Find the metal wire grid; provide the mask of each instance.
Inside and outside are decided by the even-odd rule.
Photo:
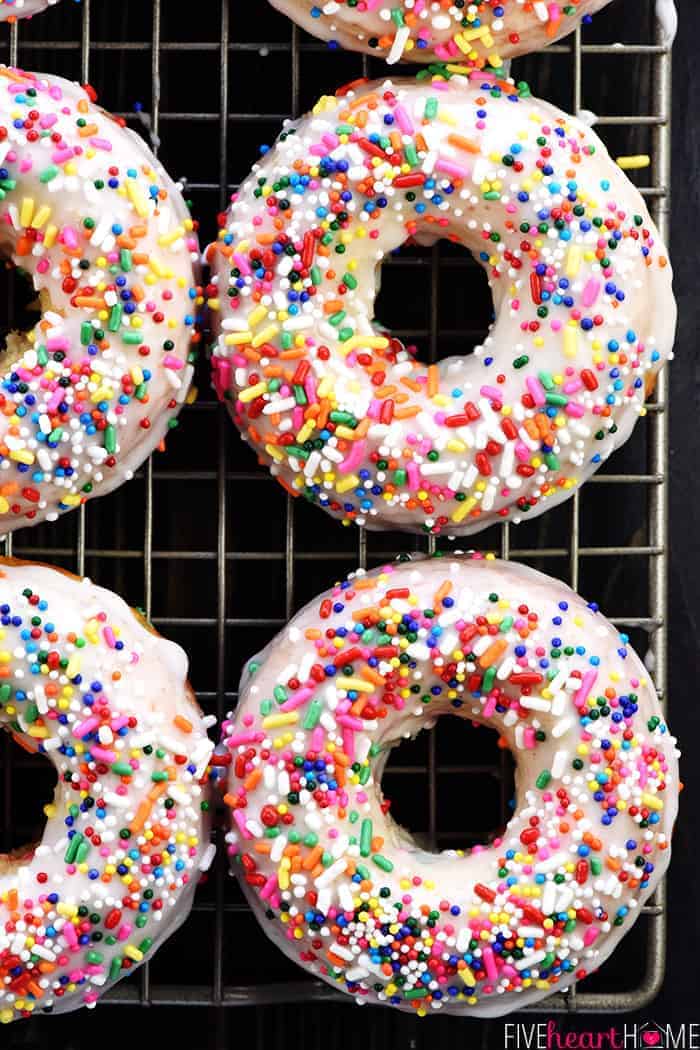
[[[184,414],[183,429],[198,434],[201,464],[151,459],[139,474],[143,502],[124,489],[52,526],[26,530],[4,541],[5,553],[57,562],[119,590],[140,606],[160,629],[197,647],[198,631],[207,633],[209,677],[200,684],[193,669],[193,684],[204,707],[221,718],[236,701],[229,637],[232,631],[258,630],[258,647],[270,638],[301,603],[298,592],[308,587],[310,596],[336,578],[323,570],[323,563],[368,566],[409,547],[433,551],[436,543],[393,534],[346,533],[315,510],[308,520],[317,542],[311,544],[303,515],[233,442],[233,429],[221,408],[208,397],[204,370],[199,380],[205,396]],[[9,29],[8,61],[33,68],[43,52],[70,59],[72,77],[87,82],[100,53],[149,54],[150,127],[155,141],[175,122],[205,126],[218,134],[218,178],[187,183],[202,218],[224,207],[231,191],[231,131],[245,124],[274,124],[301,111],[301,73],[326,50],[292,27],[287,41],[270,43],[237,39],[238,0],[210,0],[203,17],[219,24],[208,41],[170,40],[163,33],[166,0],[151,0],[150,39],[133,39],[129,28],[138,0],[121,3],[127,25],[123,40],[95,38],[93,30],[101,0],[83,0],[80,12],[67,12],[57,40],[39,38],[41,19]],[[500,550],[501,557],[553,562],[553,571],[578,588],[583,565],[614,558],[618,566],[644,560],[648,596],[641,614],[629,610],[613,621],[646,637],[660,696],[664,700],[666,679],[667,378],[662,373],[648,414],[645,471],[601,472],[559,512],[559,535],[541,527],[529,545],[527,527],[491,529],[481,547]],[[247,908],[227,880],[221,858],[207,894],[197,901],[188,926],[207,941],[212,977],[205,984],[196,971],[191,984],[159,978],[147,964],[131,982],[122,982],[107,1001],[121,1005],[225,1007],[342,1000],[335,991],[290,969],[290,980],[228,983],[225,977],[225,923],[241,923]],[[573,111],[584,106],[584,72],[607,57],[637,56],[651,65],[650,113],[599,116],[599,129],[649,130],[652,160],[650,185],[641,187],[664,238],[668,230],[670,171],[670,55],[657,26],[651,44],[582,44],[581,31],[546,53],[567,63]],[[578,992],[575,987],[546,1001],[548,1012],[596,1012],[639,1009],[655,997],[663,981],[666,929],[664,886],[642,911],[644,970],[633,990]],[[242,56],[261,54],[276,62],[287,57],[291,70],[289,113],[260,113],[231,107],[231,70]],[[448,838],[438,830],[438,777],[481,774],[498,778],[505,814],[507,773],[502,761],[444,763],[438,735],[429,733],[424,757],[393,768],[404,786],[420,775],[427,781],[427,838],[433,845]],[[441,331],[439,299],[461,262],[434,248],[427,258],[399,258],[386,266],[416,269],[429,292],[429,324],[396,333],[405,338],[425,339],[431,361],[438,357],[438,342],[464,335],[464,326]],[[161,88],[163,74],[176,54],[195,56],[203,71],[219,62],[218,99],[210,76],[212,109],[199,112],[175,111]],[[582,518],[589,502],[602,500],[617,485],[630,501],[642,494],[646,519],[632,538],[615,544],[612,528],[596,543],[583,540]],[[236,575],[252,564],[263,587],[281,591],[280,616],[241,615]],[[239,542],[241,524],[234,490],[252,493],[252,502],[274,516],[281,512],[283,525],[270,541]],[[170,532],[178,540],[190,532],[189,493],[206,493],[216,521],[203,544],[199,539],[201,520],[195,522],[191,543],[162,544],[163,521],[179,513]],[[13,780],[21,763],[6,740],[0,752],[5,833],[13,821]],[[355,55],[354,73],[382,75],[381,65]],[[170,485],[189,495],[175,504],[164,494]],[[189,586],[176,583],[181,574],[192,581],[201,573],[201,586]],[[336,85],[316,82],[314,95]],[[144,84],[133,87],[145,102]],[[163,569],[177,581],[163,583]],[[235,653],[238,662],[253,651]],[[111,109],[108,93],[100,100]]]

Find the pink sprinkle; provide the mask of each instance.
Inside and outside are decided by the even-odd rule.
[[[293,696],[289,698],[280,706],[280,710],[284,712],[292,711],[303,705],[313,694],[313,688],[306,687],[301,689]]]
[[[414,130],[414,126],[408,113],[402,105],[397,105],[393,112],[397,123],[401,131],[407,134],[411,134]]]
[[[271,874],[268,878],[260,892],[261,899],[268,900],[272,894],[277,889],[278,883],[276,874]]]
[[[100,720],[94,716],[87,719],[79,725],[74,727],[73,734],[76,738],[83,739],[99,726]]]
[[[436,170],[440,171],[459,179],[468,179],[471,173],[470,169],[462,165],[458,164],[443,157],[438,157],[435,166]]]
[[[366,441],[356,441],[348,455],[338,466],[338,472],[344,474],[349,473],[357,467],[363,462],[366,445]]]
[[[600,288],[600,281],[592,277],[591,276],[585,286],[582,295],[582,302],[585,307],[591,307],[597,300]]]
[[[574,702],[577,707],[583,706],[597,678],[597,673],[594,669],[585,673],[583,677],[581,686],[574,696]]]
[[[92,746],[91,751],[92,757],[96,760],[110,765],[116,762],[117,755],[112,751],[104,749],[98,746]]]
[[[541,383],[536,377],[530,376],[526,379],[526,384],[536,406],[542,406],[546,404],[546,395]]]
[[[252,839],[253,837],[252,833],[247,829],[245,817],[241,809],[235,809],[233,812],[233,816],[236,823],[243,838],[248,839]]]
[[[485,946],[482,950],[482,956],[487,974],[490,980],[495,981],[498,979],[498,972],[496,966],[493,950],[490,946]]]

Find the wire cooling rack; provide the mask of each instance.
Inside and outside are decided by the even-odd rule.
[[[192,660],[192,680],[203,707],[220,718],[234,703],[241,664],[275,634],[296,608],[358,564],[373,567],[402,550],[429,550],[434,543],[395,533],[370,534],[344,529],[317,510],[294,502],[259,467],[210,393],[205,362],[199,371],[200,400],[184,411],[165,455],[156,454],[129,485],[54,524],[21,531],[5,542],[5,551],[85,573],[143,608],[162,632],[185,646]],[[80,6],[66,0],[44,15],[3,31],[1,60],[93,83],[103,104],[151,137],[172,175],[184,178],[206,241],[215,234],[215,217],[253,162],[260,144],[273,141],[282,120],[309,107],[317,96],[359,75],[382,76],[380,62],[333,51],[307,37],[260,0],[201,0],[195,19],[175,0],[84,0]],[[476,537],[478,547],[533,564],[597,599],[615,622],[624,627],[652,670],[663,700],[666,680],[667,379],[662,373],[652,402],[630,441],[573,499],[529,524],[496,527]],[[539,94],[571,111],[591,110],[613,154],[650,153],[652,164],[637,180],[663,235],[667,232],[670,143],[670,59],[650,1],[616,0],[592,24],[557,46],[518,62],[514,71]],[[150,964],[108,996],[111,1004],[172,1008],[177,1006],[226,1007],[340,1001],[339,993],[307,977],[267,942],[220,858],[187,923]],[[472,845],[507,820],[513,769],[490,733],[451,720],[398,749],[383,784],[396,816],[432,846]],[[484,275],[463,252],[442,244],[426,252],[404,251],[386,264],[377,315],[429,360],[464,351],[483,337],[491,311]],[[638,1010],[654,997],[663,980],[666,919],[663,886],[600,975],[547,1001],[547,1012]],[[25,813],[22,777],[36,777],[37,767],[6,738],[0,748],[2,798],[0,848],[10,848],[38,833],[35,808]],[[454,802],[478,797],[477,816]],[[228,945],[246,943],[244,966]]]

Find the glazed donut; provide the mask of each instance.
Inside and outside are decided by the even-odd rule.
[[[0,1024],[44,1012],[60,1013],[95,1004],[119,980],[152,955],[188,916],[199,875],[212,861],[205,774],[212,749],[203,719],[187,681],[187,657],[178,646],[161,638],[117,596],[89,582],[44,566],[4,560],[0,561],[0,723],[25,749],[46,755],[59,774],[55,797],[45,810],[48,818],[41,843],[0,858]]]
[[[495,522],[533,516],[567,498],[629,435],[644,406],[645,379],[651,381],[671,352],[676,313],[666,252],[642,199],[590,128],[543,101],[519,96],[513,86],[481,73],[423,84],[407,81],[362,84],[321,99],[310,116],[286,127],[274,149],[259,161],[233,201],[217,242],[208,252],[219,283],[210,285],[218,332],[213,358],[215,386],[245,438],[284,485],[348,524],[467,535]],[[426,367],[373,321],[381,260],[409,238],[430,244],[443,236],[467,247],[487,271],[495,305],[496,323],[474,355]]]
[[[606,5],[610,0],[574,0],[570,3],[529,3],[524,0],[486,0],[461,6],[448,0],[405,0],[393,5],[383,0],[368,0],[355,4],[340,0],[317,4],[312,0],[270,0],[274,6],[313,35],[348,49],[384,57],[390,65],[403,59],[418,62],[443,62],[465,64],[472,69],[499,68],[504,60],[541,49],[574,30],[582,17],[591,15]]]
[[[223,726],[230,761],[226,799],[233,815],[229,849],[243,887],[266,932],[296,963],[363,1002],[486,1016],[515,1010],[566,988],[601,964],[633,923],[667,866],[678,793],[677,753],[648,675],[623,635],[568,587],[526,567],[488,559],[449,556],[355,573],[304,608],[244,671],[237,711]],[[470,851],[425,852],[389,816],[381,792],[381,775],[391,747],[450,713],[496,728],[516,759],[516,807],[502,837]]]
[[[0,535],[31,522],[52,520],[95,495],[108,493],[129,477],[163,439],[188,393],[192,370],[190,355],[198,293],[194,275],[198,247],[193,224],[179,191],[139,137],[93,103],[85,89],[61,79],[0,67],[0,154],[2,166],[2,255],[30,277],[41,301],[40,322],[28,333],[11,333],[1,360],[0,395]]]
[[[15,21],[19,19],[28,18],[35,14],[39,13],[56,4],[59,0],[0,0],[0,21]]]

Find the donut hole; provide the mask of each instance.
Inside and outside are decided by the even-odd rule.
[[[381,781],[381,791],[385,803],[390,802],[389,817],[410,833],[417,847],[428,853],[439,853],[446,850],[469,850],[478,845],[485,846],[501,833],[513,814],[515,786],[513,756],[495,729],[463,718],[446,715],[439,718],[434,728],[422,732],[412,739],[403,739],[392,748]]]
[[[53,801],[57,780],[56,770],[46,755],[28,751],[8,732],[2,732],[0,738],[0,872],[9,860],[22,855],[27,848],[41,841],[47,819],[45,808],[47,804]]]
[[[0,362],[4,371],[21,357],[30,346],[29,334],[38,322],[42,311],[50,307],[46,293],[36,293],[30,273],[7,259],[0,267]]]
[[[494,306],[486,272],[476,261],[468,249],[459,244],[441,240],[430,246],[407,243],[385,257],[377,276],[380,287],[375,303],[375,322],[412,350],[418,360],[426,364],[447,358],[468,356],[484,339],[493,320]]]

